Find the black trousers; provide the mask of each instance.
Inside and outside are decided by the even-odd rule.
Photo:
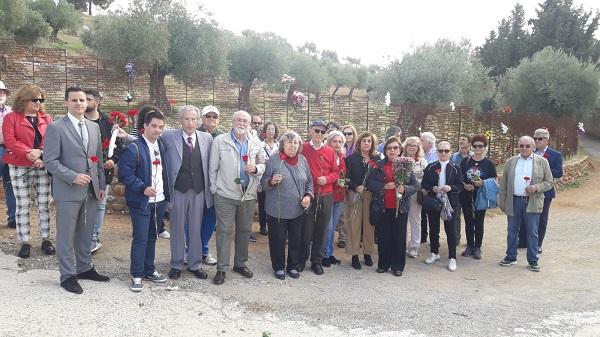
[[[383,219],[377,226],[378,232],[378,252],[379,256],[378,265],[379,268],[403,271],[405,266],[406,254],[406,241],[408,214],[400,214],[396,217],[396,209],[386,209]]]
[[[422,208],[421,213],[421,243],[425,243],[427,242],[428,230],[428,217],[427,212],[426,210]]]
[[[310,262],[314,264],[316,263],[321,264],[323,257],[323,248],[326,229],[330,221],[332,211],[333,199],[333,194],[324,195],[324,196],[315,197],[312,202],[309,210],[305,217],[305,219],[302,234],[302,240],[300,250],[300,265],[303,267],[310,256]]]
[[[299,262],[299,255],[302,236],[302,229],[305,219],[305,214],[293,219],[280,219],[267,215],[267,221],[269,225],[269,230],[268,234],[269,242],[270,255],[272,267],[275,271],[282,270],[286,267],[285,251],[287,238],[288,243],[287,270],[297,269]]]
[[[265,192],[263,191],[264,192],[259,192],[257,193],[258,199],[258,206],[259,220],[260,228],[267,228],[267,222],[268,224],[267,215],[265,209]]]
[[[547,228],[549,215],[549,211],[553,198],[545,198],[544,201],[542,213],[540,214],[538,234],[539,239],[538,248],[541,248],[545,235]],[[526,225],[521,225],[519,233],[519,247],[527,247],[527,238]]]
[[[462,191],[461,194],[461,202],[462,210],[465,220],[465,231],[468,246],[474,248],[481,248],[484,234],[484,223],[486,212],[486,210],[474,210],[475,202],[473,198],[477,195],[474,193]],[[461,215],[457,212],[456,217]],[[461,223],[457,219],[456,223]]]
[[[439,250],[440,244],[439,245],[440,222],[440,212],[428,211],[429,229],[430,231],[429,235],[430,241],[431,253],[439,254]],[[444,229],[445,229],[448,246],[449,254],[449,258],[453,258],[456,259],[456,238],[454,224],[454,215],[453,218],[449,220],[444,221]]]

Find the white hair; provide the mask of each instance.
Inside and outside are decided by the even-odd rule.
[[[434,145],[436,141],[436,138],[432,132],[422,132],[420,136],[421,140],[430,142],[432,146],[433,145]]]
[[[195,112],[197,117],[199,118],[200,116],[200,110],[196,106],[190,105],[186,105],[182,106],[178,109],[177,116],[180,120],[187,111],[193,111]]]
[[[336,137],[341,137],[343,145],[346,141],[346,139],[342,132],[337,130],[332,130],[328,135],[326,140],[326,144],[329,145],[332,140]]]
[[[243,110],[236,111],[238,112],[233,113],[232,118],[233,119],[242,115],[248,118],[248,120],[251,120],[251,117],[249,113]]]

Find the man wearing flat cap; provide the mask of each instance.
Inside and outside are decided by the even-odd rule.
[[[546,128],[540,128],[535,131],[533,137],[536,149],[535,149],[534,153],[547,159],[554,179],[562,178],[563,174],[563,169],[562,154],[558,151],[548,146],[550,134]],[[547,228],[550,205],[556,194],[555,187],[544,193],[545,196],[542,213],[540,214],[538,235],[539,239],[538,249],[538,253],[542,253],[542,245]],[[521,226],[519,234],[519,246],[527,247],[527,236],[525,227]]]
[[[8,227],[16,228],[16,223],[15,219],[16,211],[16,200],[14,195],[10,178],[8,164],[4,163],[3,158],[6,151],[3,136],[1,131],[4,117],[12,111],[10,106],[6,105],[7,96],[10,95],[10,91],[5,85],[3,81],[0,81],[0,176],[2,179],[7,208],[7,218]]]

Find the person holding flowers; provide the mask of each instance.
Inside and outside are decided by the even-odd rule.
[[[371,219],[376,221],[378,236],[378,250],[379,258],[377,272],[384,273],[391,269],[393,276],[401,276],[404,270],[406,255],[406,233],[408,217],[410,210],[410,197],[417,192],[418,184],[413,172],[414,162],[412,158],[400,157],[402,150],[401,141],[396,137],[390,137],[384,144],[385,158],[379,161],[376,168],[368,177],[366,181],[366,188],[373,193],[373,202],[377,207],[370,206],[372,212],[379,211],[380,216],[371,215]]]
[[[355,269],[361,269],[361,264],[359,258],[361,251],[364,255],[364,261],[367,266],[372,266],[373,262],[371,256],[375,253],[374,234],[374,226],[369,219],[369,207],[372,197],[372,191],[366,189],[366,181],[369,176],[378,166],[376,162],[379,159],[376,153],[377,139],[373,133],[369,132],[364,132],[357,139],[357,148],[355,152],[346,159],[347,168],[348,190],[347,207],[345,210],[346,222],[347,242],[345,248],[345,253],[352,256],[352,267]]]
[[[407,138],[402,145],[403,149],[402,157],[412,158],[415,162],[413,171],[419,187],[418,192],[411,196],[410,203],[410,210],[408,216],[408,221],[410,225],[410,229],[411,233],[409,246],[407,254],[410,258],[418,258],[421,241],[421,216],[422,208],[417,199],[418,195],[421,190],[421,183],[423,176],[424,170],[427,166],[427,162],[424,156],[424,151],[419,137],[413,136]],[[423,195],[421,191],[421,200]]]
[[[554,186],[552,172],[548,161],[543,157],[534,154],[535,145],[533,137],[523,136],[518,140],[519,154],[508,159],[505,163],[498,199],[499,208],[507,215],[508,228],[506,257],[500,262],[500,266],[509,266],[517,264],[517,252],[519,228],[524,225],[527,229],[527,259],[530,271],[540,272],[538,249],[539,240],[538,235],[538,228],[545,197],[544,192],[551,190]]]
[[[431,254],[424,262],[431,265],[440,259],[439,250],[440,216],[444,221],[444,228],[446,233],[449,255],[448,270],[452,272],[456,270],[456,238],[455,223],[453,218],[455,215],[454,209],[460,206],[458,194],[462,191],[463,187],[462,175],[459,167],[450,160],[451,152],[451,145],[448,141],[443,141],[438,144],[437,151],[439,159],[431,163],[426,167],[421,185],[423,189],[427,191],[427,195],[424,198],[423,208],[426,209],[429,225],[430,247]],[[436,198],[431,200],[442,204],[441,209],[427,208],[428,202],[427,198]]]
[[[159,138],[163,131],[165,117],[160,111],[141,108],[146,111],[143,124],[143,133],[126,147],[121,154],[118,171],[119,181],[125,185],[126,191],[125,197],[133,227],[133,235],[130,255],[131,259],[130,270],[131,278],[130,291],[139,292],[143,290],[143,279],[158,283],[163,283],[167,281],[166,277],[157,271],[154,263],[156,242],[158,235],[158,228],[161,223],[167,204],[170,200],[169,189],[168,164],[165,160],[165,149]]]
[[[322,266],[325,267],[329,267],[333,264],[339,264],[342,262],[334,256],[334,242],[335,228],[341,216],[346,192],[346,168],[344,150],[345,138],[341,131],[334,130],[329,132],[326,142],[327,146],[333,149],[335,153],[335,159],[340,171],[339,178],[333,185],[333,202],[330,220],[326,230],[324,244]]]
[[[251,227],[256,205],[257,191],[261,176],[265,170],[265,154],[260,140],[250,134],[250,115],[245,111],[239,110],[232,115],[233,126],[230,132],[217,136],[213,141],[210,155],[209,170],[210,189],[213,194],[217,220],[216,228],[217,264],[217,272],[213,280],[214,285],[224,284],[226,271],[230,268],[231,244],[234,240],[235,251],[233,271],[247,278],[252,278],[254,273],[245,265],[248,258],[248,247]]]
[[[464,187],[459,196],[461,205],[465,220],[465,231],[467,242],[467,246],[461,255],[467,258],[471,256],[475,259],[481,259],[482,255],[481,249],[484,232],[484,222],[486,213],[486,209],[480,210],[475,209],[475,204],[478,190],[483,186],[486,180],[491,179],[495,181],[497,176],[495,164],[490,159],[486,157],[486,149],[488,142],[486,135],[479,134],[472,137],[470,142],[473,149],[473,155],[463,159],[460,165],[461,169]]]
[[[300,276],[298,269],[300,261],[299,256],[303,224],[305,220],[306,209],[310,206],[311,201],[314,197],[312,177],[305,157],[300,154],[302,147],[302,139],[295,131],[286,131],[279,140],[279,152],[270,157],[266,164],[266,169],[260,182],[265,194],[265,211],[267,216],[270,257],[275,277],[281,280],[285,279],[285,270],[294,280]],[[288,244],[287,267],[285,256],[286,238]]]

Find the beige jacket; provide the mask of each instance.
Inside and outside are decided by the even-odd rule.
[[[257,138],[252,136],[248,137],[248,163],[256,164],[257,172],[253,174],[249,174],[249,184],[244,194],[241,184],[238,184],[234,181],[239,177],[240,167],[245,164],[240,160],[240,156],[234,142],[231,137],[231,132],[227,132],[214,138],[210,154],[209,171],[210,187],[211,193],[220,195],[227,198],[237,200],[252,200],[256,199],[257,193],[257,187],[259,186],[261,177],[265,170],[265,161],[266,156],[261,141]]]
[[[527,208],[527,213],[542,213],[544,198],[544,192],[553,188],[553,177],[547,160],[541,156],[533,154],[532,176],[530,185],[537,186],[537,192],[529,194],[529,200]],[[500,184],[500,189],[498,201],[501,209],[509,216],[514,216],[513,207],[514,183],[514,172],[519,155],[512,157],[505,162],[504,171]]]

